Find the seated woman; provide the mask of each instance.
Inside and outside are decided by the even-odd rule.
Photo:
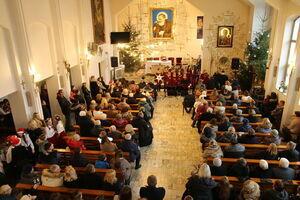
[[[232,105],[232,109],[231,110],[233,114],[237,114],[236,113],[238,109],[238,104],[234,103]]]
[[[251,177],[260,178],[272,178],[272,171],[269,167],[268,162],[265,160],[261,159],[259,162],[259,166],[258,166],[250,173]]]
[[[230,122],[228,117],[224,117],[221,121],[221,123],[218,127],[218,131],[227,131],[230,126],[231,128],[232,124]]]
[[[240,181],[241,180],[245,180],[249,177],[250,169],[249,171],[249,166],[247,165],[247,161],[245,159],[241,158],[242,159],[237,160],[235,164],[234,163],[230,169],[229,168],[228,175],[231,176],[238,177]]]
[[[210,100],[216,100],[217,99],[219,95],[217,89],[216,91],[215,89],[209,97]]]
[[[226,146],[224,149],[224,157],[229,158],[239,158],[244,156],[245,148],[243,145],[239,144],[237,138],[235,138],[231,140],[230,145]]]
[[[252,127],[253,126],[249,125],[249,120],[246,118],[244,118],[242,122],[243,122],[242,126],[239,127],[235,130],[238,132],[245,132],[249,131]]]
[[[239,196],[235,199],[246,200],[259,200],[260,198],[260,188],[259,184],[251,180],[248,180],[244,182],[241,190]]]
[[[83,150],[86,150],[86,146],[85,148],[83,141],[80,141],[80,135],[78,134],[74,134],[76,135],[73,135],[72,139],[68,139],[67,142],[67,146],[71,149],[76,149],[74,148],[79,147]]]
[[[132,121],[133,120],[133,116],[129,109],[127,108],[129,107],[124,107],[123,109],[122,107],[121,113],[120,113],[122,117],[123,118],[127,120],[128,121]]]
[[[116,144],[112,143],[107,136],[105,136],[100,138],[103,140],[101,140],[100,147],[101,151],[110,152],[114,152],[119,149],[117,148]]]
[[[233,103],[234,105],[234,103],[238,105],[239,106],[241,106],[242,102],[239,98],[239,96],[238,95],[234,95],[233,98],[232,104]]]
[[[212,129],[212,131],[218,131],[217,119],[215,118],[212,119],[208,122],[210,123],[205,124],[204,129],[203,127],[203,131],[206,127],[208,127]]]
[[[194,174],[189,178],[187,183],[186,186],[186,191],[183,196],[183,198],[188,195],[190,195],[195,199],[213,199],[212,189],[216,187],[216,182],[211,177],[211,172],[209,166],[205,163],[203,163],[200,167],[198,174]]]
[[[221,113],[225,113],[226,108],[223,106],[222,105],[222,104],[219,100],[216,104],[215,109],[214,107],[214,112],[217,113],[217,112]]]
[[[219,135],[218,139],[216,140],[219,142],[225,143],[229,143],[232,139],[237,137],[235,129],[232,125],[231,127],[228,128],[228,131],[225,131],[223,134]]]
[[[49,169],[44,169],[42,172],[41,181],[43,186],[54,187],[58,187],[63,186],[64,173],[59,172],[61,171],[61,170],[59,166],[54,164],[55,165],[51,165]]]
[[[212,157],[216,158],[219,157],[223,157],[223,153],[221,148],[218,144],[214,139],[211,139],[209,142],[208,146],[206,147],[205,148],[203,153],[203,157],[206,158]]]
[[[252,129],[249,129],[247,133],[242,135],[238,140],[240,143],[245,144],[259,144],[259,138],[256,136],[255,131],[255,130],[251,128]]]
[[[107,171],[104,177],[104,190],[109,191],[113,191],[116,193],[114,194],[119,194],[120,191],[123,185],[124,184],[121,184],[118,180],[116,176],[116,171],[113,169],[109,169],[111,170]]]
[[[271,143],[266,151],[263,151],[258,154],[255,156],[257,159],[272,160],[277,160],[278,158],[278,152],[277,147],[275,143]]]
[[[252,100],[252,98],[247,90],[243,92],[245,93],[243,94],[241,100],[243,105],[248,105]]]
[[[232,117],[231,117],[230,121],[235,122],[242,122],[244,118],[242,115],[242,111],[243,110],[239,109],[236,111],[236,115]]]
[[[209,128],[211,127],[208,127],[204,128],[202,135],[200,139],[200,141],[202,144],[202,148],[203,150],[207,142],[208,143],[211,139],[215,139],[216,138],[216,134],[214,133],[213,129]]]
[[[269,119],[270,118],[263,118],[262,122],[261,122],[262,124],[257,127],[256,130],[257,132],[268,133],[272,130],[272,124]]]
[[[248,118],[250,123],[254,123],[258,122],[258,117],[257,119],[256,113],[254,109],[250,109],[252,110],[249,110],[249,117]]]
[[[113,125],[115,125],[117,129],[123,131],[125,127],[128,123],[128,122],[127,120],[122,118],[121,114],[117,114],[116,117],[117,118],[113,121]]]
[[[71,188],[79,188],[79,180],[75,169],[70,165],[65,167],[65,172],[63,185],[66,187]]]
[[[222,96],[227,100],[231,99],[232,95],[231,92],[226,89],[225,89],[222,95]]]
[[[215,114],[213,114],[213,109],[209,107],[210,108],[207,108],[206,112],[203,113],[199,118],[197,122],[198,133],[201,133],[202,129],[201,128],[201,122],[204,121],[209,121],[214,118],[215,118]]]
[[[272,129],[270,132],[270,136],[265,136],[263,140],[264,145],[265,144],[269,144],[274,143],[277,145],[280,145],[281,143],[281,137],[280,139],[279,133],[276,129]]]
[[[225,89],[229,92],[233,91],[232,90],[232,87],[230,81],[227,80],[225,83]]]

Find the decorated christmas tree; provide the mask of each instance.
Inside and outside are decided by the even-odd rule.
[[[128,72],[133,72],[138,70],[138,69],[141,65],[141,57],[140,44],[141,46],[140,37],[140,32],[136,30],[135,26],[131,23],[131,20],[129,20],[128,23],[124,24],[123,26],[124,32],[130,32],[130,42],[120,48],[120,52],[121,60],[125,66],[125,71]]]

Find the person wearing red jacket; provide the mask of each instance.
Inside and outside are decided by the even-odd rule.
[[[76,135],[73,135],[72,139],[68,139],[67,142],[67,144],[70,149],[74,149],[78,147],[81,147],[82,150],[86,150],[86,148],[83,143],[83,141],[80,141],[80,136],[78,134],[74,134]]]

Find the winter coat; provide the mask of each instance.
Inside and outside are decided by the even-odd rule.
[[[42,175],[41,178],[42,184],[43,186],[54,187],[58,187],[63,186],[63,182],[64,174],[62,173],[52,173],[49,169],[45,169],[42,171]]]
[[[215,181],[213,179],[209,178],[200,178],[197,176],[191,176],[193,177],[189,178],[188,182],[186,185],[186,189],[187,193],[191,195],[194,199],[195,200],[211,200],[213,199],[212,190],[217,185]]]

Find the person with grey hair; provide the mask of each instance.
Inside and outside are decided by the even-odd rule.
[[[235,114],[235,116],[231,117],[230,121],[233,122],[242,122],[244,118],[242,115],[242,110],[240,109],[238,109]]]
[[[262,160],[259,161],[259,166],[258,166],[252,171],[251,171],[250,175],[251,177],[260,178],[272,178],[272,170],[270,169],[267,161],[262,159]]]
[[[280,179],[291,180],[295,179],[295,170],[291,168],[289,168],[289,161],[285,158],[281,158],[279,161],[279,166],[275,168],[272,169],[272,178]]]
[[[209,108],[207,108],[206,112],[203,113],[199,118],[197,122],[198,133],[201,133],[202,129],[201,128],[201,122],[204,121],[209,121],[217,116],[214,113],[213,115],[213,110],[210,106]]]
[[[122,133],[119,131],[117,129],[115,125],[111,125],[113,126],[110,126],[108,132],[107,131],[107,136],[113,138],[114,140],[117,139],[121,139],[122,137]]]
[[[93,164],[89,164],[86,166],[86,170],[85,174],[82,174],[79,179],[80,184],[80,188],[89,189],[94,189],[99,190],[103,189],[104,181],[103,182],[103,177],[100,175],[95,173],[95,167]]]
[[[281,143],[281,138],[280,138],[278,130],[274,129],[273,128],[270,132],[270,135],[269,136],[265,136],[263,140],[264,145],[265,144],[269,144],[274,143],[277,145],[280,145]]]
[[[246,147],[242,145],[238,143],[238,142],[237,138],[233,138],[230,143],[230,145],[226,146],[224,149],[224,157],[231,158],[239,158],[244,156],[245,148]]]
[[[296,143],[295,143],[291,141],[289,142],[288,142],[286,146],[286,150],[279,152],[278,157],[283,158],[285,158],[291,162],[294,162],[299,161],[299,153],[296,149]]]
[[[147,186],[143,187],[140,188],[140,197],[143,198],[147,198],[149,200],[163,200],[166,191],[165,190],[163,187],[156,187],[157,183],[157,179],[156,176],[152,175],[149,175],[147,179]]]
[[[94,123],[87,114],[86,111],[80,111],[79,115],[78,124],[80,127],[80,135],[84,137],[88,137],[91,136],[91,133],[94,126]]]
[[[139,169],[141,166],[140,162],[141,158],[141,154],[138,145],[134,143],[131,139],[131,134],[126,134],[125,137],[125,141],[122,141],[120,145],[121,150],[125,152],[129,152],[130,154],[130,158],[131,162],[134,162],[135,160],[135,169]]]
[[[221,158],[217,158],[219,157],[215,158],[214,157],[213,164],[214,165],[210,166],[211,174],[214,176],[226,176],[227,172],[227,170],[226,166],[224,166],[223,167]]]

